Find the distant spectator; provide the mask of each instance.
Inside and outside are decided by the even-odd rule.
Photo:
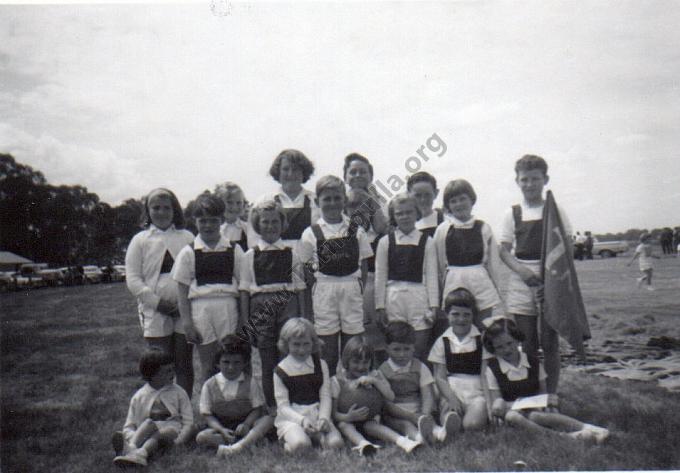
[[[593,258],[593,252],[594,240],[590,231],[586,231],[585,234],[586,238],[585,245],[585,257],[590,260],[594,259]]]
[[[581,235],[577,230],[574,240],[574,258],[580,260],[584,260],[584,254],[586,239],[585,235]]]
[[[664,255],[668,254],[670,255],[674,253],[673,248],[673,244],[674,236],[673,231],[670,227],[665,227],[662,231],[660,237],[660,241],[662,249]]]
[[[676,254],[680,253],[680,226],[676,227],[675,227],[673,235],[673,247]]]

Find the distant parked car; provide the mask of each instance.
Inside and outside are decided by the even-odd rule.
[[[63,267],[58,269],[62,274],[63,285],[64,284],[68,286],[78,285],[82,285],[84,278],[82,273],[75,267]]]
[[[610,241],[602,242],[595,240],[593,244],[593,249],[592,251],[593,255],[598,255],[603,258],[614,257],[629,250],[629,246],[627,242],[623,241]]]
[[[103,278],[103,273],[101,269],[97,266],[93,265],[86,265],[82,267],[83,271],[84,282],[92,284],[101,282]]]
[[[38,271],[38,273],[42,278],[47,286],[56,286],[62,284],[64,280],[63,278],[63,274],[60,269],[43,269]]]
[[[125,265],[114,265],[113,267],[112,280],[115,281],[125,281],[126,277],[126,272]]]

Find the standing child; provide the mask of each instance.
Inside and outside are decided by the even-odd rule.
[[[639,257],[639,265],[642,276],[637,279],[638,287],[640,287],[646,282],[648,291],[654,291],[652,284],[653,267],[652,258],[659,258],[659,256],[654,255],[652,247],[650,243],[651,235],[645,231],[640,235],[639,239],[640,243],[636,248],[631,260],[627,264],[629,267],[635,259]]]
[[[416,199],[406,194],[399,194],[390,201],[388,208],[391,222],[397,227],[379,241],[376,256],[375,306],[378,320],[384,325],[388,322],[399,320],[407,322],[415,329],[415,348],[417,357],[424,361],[427,356],[431,328],[436,315],[439,303],[436,256],[434,243],[428,235],[414,227],[420,213]]]
[[[421,215],[415,225],[416,228],[432,237],[433,237],[437,227],[444,221],[444,215],[442,209],[433,209],[433,205],[439,191],[435,177],[428,173],[423,171],[419,171],[409,176],[407,183],[407,190],[410,195],[414,197],[418,205]]]
[[[543,158],[533,155],[525,155],[515,163],[516,176],[515,180],[523,195],[523,203],[513,206],[505,215],[499,240],[500,244],[500,257],[512,271],[508,279],[506,301],[507,311],[516,322],[526,341],[523,347],[528,356],[537,356],[539,341],[544,353],[545,367],[548,377],[546,382],[548,392],[556,395],[551,398],[554,405],[550,408],[557,408],[557,391],[560,369],[559,342],[558,333],[545,323],[540,323],[536,295],[542,294],[543,283],[540,274],[540,265],[542,246],[543,224],[542,216],[544,204],[543,189],[549,180],[547,163]],[[558,210],[567,236],[571,236],[572,230],[566,215],[558,206]],[[571,252],[571,245],[565,242],[567,251]]]
[[[266,413],[264,396],[260,384],[251,376],[250,363],[250,345],[235,335],[227,335],[215,356],[215,364],[219,372],[204,383],[201,393],[200,412],[205,419],[208,426],[196,436],[196,442],[201,445],[217,448],[217,457],[225,457],[237,453],[266,435],[273,426],[273,418]]]
[[[468,289],[474,296],[479,308],[474,323],[480,330],[483,326],[483,321],[491,316],[494,308],[499,305],[501,301],[497,288],[497,276],[500,263],[498,248],[490,226],[481,220],[475,219],[471,212],[476,200],[476,194],[470,183],[462,178],[448,183],[444,191],[444,205],[449,213],[449,218],[438,227],[434,237],[440,273],[444,281],[443,294],[445,295],[455,288],[462,287]]]
[[[286,322],[281,331],[278,343],[279,350],[287,355],[277,366],[274,373],[274,389],[277,406],[277,415],[275,421],[278,437],[284,442],[284,450],[289,453],[312,446],[312,441],[319,444],[324,448],[340,448],[344,445],[341,435],[331,421],[331,412],[332,404],[328,366],[319,356],[319,339],[311,322],[302,318],[291,318]]]
[[[544,411],[538,408],[517,410],[512,408],[513,402],[520,398],[546,393],[545,381],[546,377],[543,367],[538,358],[525,354],[519,350],[519,343],[524,340],[524,335],[510,319],[497,319],[485,330],[483,339],[486,349],[496,356],[489,360],[485,374],[492,404],[491,411],[495,418],[506,421],[510,425],[538,432],[549,430],[556,430],[576,439],[591,440],[601,443],[607,439],[610,433],[607,429],[584,423],[562,414]]]
[[[316,182],[316,200],[321,210],[322,216],[317,223],[306,229],[301,238],[300,257],[303,263],[309,264],[317,270],[315,274],[316,281],[312,294],[315,330],[323,342],[323,358],[327,361],[331,374],[335,374],[340,350],[352,336],[364,333],[363,297],[362,292],[367,270],[366,259],[374,255],[363,229],[354,222],[351,226],[349,219],[343,215],[346,199],[344,182],[334,176],[324,176]]]
[[[305,316],[305,299],[304,292],[306,288],[304,276],[296,249],[286,245],[280,237],[286,226],[286,217],[280,205],[273,200],[259,203],[251,211],[251,224],[259,238],[252,248],[246,252],[241,266],[240,289],[240,309],[241,317],[239,325],[243,327],[244,335],[254,339],[259,352],[262,366],[262,384],[267,406],[275,408],[272,373],[280,358],[276,345],[281,328],[288,319],[300,315]]]
[[[438,338],[433,346],[428,359],[434,365],[434,377],[441,396],[440,405],[441,418],[462,427],[466,430],[478,430],[485,427],[487,420],[487,410],[481,377],[484,356],[481,333],[473,323],[477,310],[475,299],[471,292],[464,288],[457,288],[445,296],[444,308],[449,320],[450,327]],[[452,416],[454,420],[446,419]]]
[[[333,400],[333,417],[338,423],[338,428],[347,439],[354,445],[353,449],[363,456],[375,454],[378,446],[366,440],[362,432],[372,437],[388,442],[394,443],[408,453],[422,444],[400,434],[380,423],[380,413],[383,402],[394,400],[394,394],[389,383],[379,370],[371,371],[373,359],[373,350],[364,336],[359,336],[349,340],[342,353],[342,370],[331,379],[331,389]]]
[[[238,295],[238,276],[243,255],[241,247],[224,238],[220,233],[220,227],[224,219],[225,206],[223,201],[213,194],[202,194],[196,200],[192,210],[198,234],[192,243],[182,249],[174,266],[172,276],[178,284],[178,304],[188,342],[196,344],[201,366],[201,381],[204,382],[214,374],[214,358],[219,346],[219,341],[227,335],[236,332],[239,316],[237,299]]]
[[[386,405],[384,420],[385,424],[419,443],[425,442],[430,443],[434,440],[442,442],[457,429],[458,424],[451,424],[454,419],[450,417],[442,417],[444,427],[436,426],[431,415],[434,406],[433,377],[428,367],[414,356],[415,350],[415,332],[412,326],[403,321],[395,321],[388,324],[385,331],[386,335],[388,359],[380,366],[380,370],[390,383],[391,387],[395,394],[395,400]]]
[[[163,445],[182,444],[189,440],[193,431],[193,415],[191,403],[185,390],[172,382],[175,374],[171,354],[155,349],[144,353],[140,359],[139,370],[146,383],[132,397],[123,431],[114,433],[113,438],[113,445],[117,455],[114,459],[114,463],[120,466],[146,466],[149,456]]]
[[[241,220],[241,216],[246,206],[246,200],[242,189],[235,183],[228,181],[215,187],[215,194],[222,199],[225,204],[225,221],[220,229],[221,234],[229,241],[238,244],[244,252],[250,247],[247,235],[247,223]]]
[[[137,299],[139,317],[145,339],[149,348],[156,348],[171,354],[175,364],[177,382],[191,398],[193,389],[194,377],[192,362],[192,348],[187,342],[177,308],[177,285],[170,276],[175,259],[182,248],[193,241],[193,235],[184,228],[184,219],[182,209],[174,193],[166,189],[159,188],[153,190],[143,198],[143,224],[147,229],[134,236],[128,247],[125,260],[126,270],[126,283],[129,290]]]

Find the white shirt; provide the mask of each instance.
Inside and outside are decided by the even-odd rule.
[[[300,242],[299,250],[300,260],[303,262],[313,262],[318,268],[317,240],[310,226],[303,233]],[[326,239],[338,238],[346,236],[349,229],[349,218],[343,215],[343,220],[339,223],[327,223],[324,218],[320,218],[317,222],[323,234]],[[359,245],[359,263],[363,260],[372,256],[373,252],[363,227],[359,226],[356,235]],[[361,264],[359,264],[359,268],[352,274],[345,276],[332,276],[324,274],[318,271],[314,274],[318,282],[328,282],[349,281],[357,279],[361,276]]]
[[[299,257],[295,248],[292,249],[291,283],[283,283],[267,284],[262,286],[258,286],[255,276],[254,265],[254,260],[255,250],[266,251],[282,250],[290,247],[280,239],[275,242],[270,244],[259,238],[256,244],[245,253],[242,261],[240,279],[239,289],[253,294],[261,292],[272,292],[284,290],[289,291],[297,291],[304,290],[306,287]]]
[[[527,355],[524,353],[520,352],[520,361],[519,365],[515,366],[501,358],[496,358],[498,359],[500,371],[511,381],[519,381],[527,378],[530,365]],[[485,373],[489,390],[501,390],[495,376],[488,365]],[[547,375],[541,362],[539,366],[539,381],[546,379]]]
[[[255,203],[255,205],[265,201],[271,200],[276,201],[275,197],[279,198],[281,207],[285,209],[290,208],[303,208],[305,197],[309,197],[309,203],[311,210],[311,224],[315,223],[321,216],[320,211],[315,202],[315,193],[303,187],[295,199],[291,199],[284,191],[281,185],[278,190],[272,193],[268,193],[261,196]],[[259,236],[250,223],[250,218],[248,221],[248,234],[249,242],[257,241]],[[298,245],[298,240],[283,240],[286,245],[292,247]]]
[[[207,284],[198,286],[195,275],[195,255],[194,251],[190,246],[186,246],[179,254],[172,271],[172,276],[175,281],[189,286],[189,291],[188,298],[191,299],[199,297],[224,296],[234,296],[238,295],[238,278],[243,252],[239,245],[235,245],[234,250],[234,262],[232,284]],[[210,252],[225,251],[231,247],[231,243],[222,236],[214,248],[209,248],[198,235],[194,240],[194,249],[202,251],[206,253]]]
[[[226,239],[231,242],[239,242],[244,234],[246,237],[247,248],[250,248],[252,240],[248,238],[248,227],[247,223],[243,221],[238,217],[233,223],[226,222],[220,226],[220,231],[221,235]]]
[[[203,415],[212,415],[213,411],[213,406],[216,399],[211,398],[210,384],[216,383],[225,401],[230,401],[236,398],[238,391],[239,384],[245,380],[245,376],[242,372],[236,380],[229,380],[222,375],[222,373],[218,373],[205,382],[202,388],[199,406],[200,413]],[[256,408],[264,405],[265,403],[263,392],[260,383],[253,377],[251,377],[250,384],[250,399],[252,407]]]
[[[415,225],[416,229],[421,230],[427,228],[435,228],[439,225],[438,220],[438,213],[435,209],[431,214],[416,221]]]
[[[273,380],[274,382],[274,391],[277,408],[277,421],[282,420],[287,420],[301,425],[302,421],[305,416],[301,413],[295,410],[295,404],[291,405],[289,397],[289,392],[284,383],[274,370]],[[331,416],[332,399],[331,398],[329,373],[327,365],[322,358],[320,361],[323,378],[323,383],[319,392],[319,418],[325,418],[330,420]],[[304,375],[314,373],[314,365],[312,356],[307,357],[302,363],[289,355],[277,365],[290,376]]]
[[[166,251],[176,260],[182,248],[192,242],[194,237],[190,232],[184,229],[177,229],[173,225],[164,231],[151,224],[148,229],[137,233],[132,239],[128,247],[125,258],[126,274],[126,284],[130,292],[137,298],[139,311],[147,318],[158,316],[159,320],[166,319],[156,309],[161,298],[176,302],[176,288],[170,278],[159,285],[161,267]],[[167,335],[167,333],[157,333],[153,331],[144,335],[150,337]],[[170,318],[167,323],[174,324]]]
[[[376,249],[375,280],[375,303],[376,309],[385,309],[386,291],[387,286],[407,286],[417,284],[424,284],[427,290],[429,307],[439,307],[439,290],[436,254],[433,239],[427,238],[423,263],[422,279],[423,283],[415,283],[407,281],[394,281],[388,279],[389,269],[389,235],[385,235],[380,240]],[[411,245],[416,246],[419,244],[422,233],[420,230],[414,229],[411,233],[406,234],[397,228],[394,232],[396,245]]]
[[[411,359],[407,364],[403,366],[397,365],[390,357],[386,362],[392,370],[396,373],[406,373],[410,372],[413,363],[420,363],[419,387],[423,387],[434,383],[434,379],[431,372],[428,367],[417,359]]]
[[[508,243],[513,245],[513,253],[514,255],[515,233],[515,226],[512,207],[507,210],[503,220],[499,240],[500,243]],[[542,219],[544,204],[536,207],[530,207],[524,200],[521,204],[522,216],[522,221],[534,221]],[[572,232],[572,228],[568,218],[561,206],[557,205],[557,207],[567,238],[571,238]]]

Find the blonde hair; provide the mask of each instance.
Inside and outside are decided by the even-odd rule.
[[[214,193],[218,196],[223,200],[225,200],[236,193],[240,193],[245,203],[246,199],[243,191],[239,185],[231,181],[227,181],[216,185]]]
[[[419,208],[416,199],[411,195],[406,193],[402,193],[397,195],[391,199],[388,205],[388,213],[391,226],[397,226],[396,221],[394,215],[396,205],[407,203],[411,203],[414,207],[416,212],[416,220],[422,219],[422,213]]]
[[[319,199],[324,191],[333,190],[338,190],[345,194],[345,184],[341,179],[336,176],[331,175],[327,175],[322,177],[317,181],[315,190],[316,192],[316,198]]]
[[[280,204],[273,200],[266,200],[255,205],[252,209],[250,218],[251,224],[256,233],[260,234],[260,221],[262,213],[266,211],[274,211],[278,213],[281,221],[281,232],[285,231],[287,224],[287,219],[282,207]]]
[[[282,327],[277,344],[279,351],[288,355],[289,351],[288,343],[292,338],[310,337],[313,346],[312,353],[319,353],[320,349],[321,343],[314,329],[313,324],[308,320],[300,317],[296,317],[288,320]]]

